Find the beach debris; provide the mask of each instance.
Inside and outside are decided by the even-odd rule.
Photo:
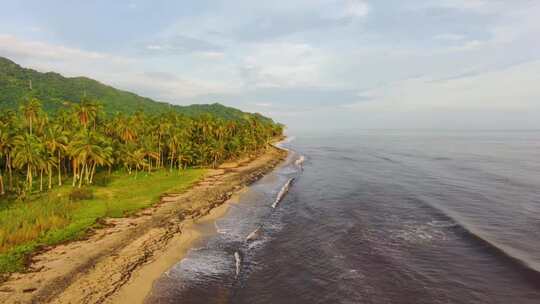
[[[303,164],[305,160],[305,158],[302,154],[295,162],[295,165],[299,167],[301,169],[303,169]]]
[[[272,208],[276,208],[279,203],[280,203],[284,196],[288,193],[290,186],[294,180],[296,178],[290,178],[285,184],[280,191],[277,196],[276,199],[272,205]]]
[[[260,226],[257,228],[246,237],[246,241],[248,242],[256,240],[260,235],[261,233],[261,226]]]
[[[241,261],[242,263],[240,254],[237,250],[234,254],[236,265],[236,276],[237,278],[240,272],[241,263]]]

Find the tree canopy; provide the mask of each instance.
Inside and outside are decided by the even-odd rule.
[[[8,191],[25,195],[39,189],[39,191],[59,185],[69,176],[72,186],[77,187],[93,184],[96,172],[102,170],[125,169],[129,174],[165,168],[169,170],[180,170],[187,167],[214,167],[226,160],[260,152],[267,148],[269,141],[274,137],[282,134],[282,126],[260,115],[246,114],[238,119],[227,119],[208,113],[191,117],[171,110],[163,114],[147,114],[141,111],[130,114],[121,113],[105,115],[101,103],[85,97],[80,103],[67,103],[56,111],[47,113],[43,109],[39,99],[32,97],[21,104],[18,110],[0,110],[0,193],[4,194]]]

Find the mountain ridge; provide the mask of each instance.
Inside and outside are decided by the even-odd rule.
[[[65,106],[65,102],[78,103],[84,98],[98,100],[103,106],[105,112],[109,114],[121,112],[130,114],[139,111],[156,114],[174,111],[193,117],[209,113],[225,119],[240,119],[246,115],[255,115],[272,120],[260,114],[244,112],[238,109],[226,106],[219,103],[207,104],[196,104],[183,106],[155,100],[126,90],[119,89],[86,76],[66,77],[56,72],[40,72],[30,68],[26,68],[7,58],[0,56],[0,109],[17,109],[21,102],[30,97],[35,97],[42,101],[44,109],[49,112],[53,112]]]

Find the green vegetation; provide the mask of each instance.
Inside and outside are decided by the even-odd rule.
[[[124,172],[118,171],[109,176],[105,172],[98,177],[98,181],[107,185],[73,188],[66,186],[58,187],[46,193],[34,195],[30,202],[14,202],[0,209],[0,273],[24,270],[24,257],[40,246],[57,244],[83,236],[86,231],[97,224],[99,219],[107,217],[122,217],[149,206],[158,201],[159,195],[165,192],[182,192],[204,175],[204,169],[189,169],[181,171],[173,171],[163,170],[131,176]],[[86,193],[92,193],[92,199],[74,200],[70,199],[71,194],[75,192],[79,193],[83,188]]]
[[[42,73],[31,69],[23,68],[5,57],[0,57],[0,109],[8,109],[17,110],[21,101],[34,97],[41,101],[45,111],[51,113],[59,110],[72,103],[80,103],[83,99],[98,100],[103,104],[104,113],[111,114],[119,113],[130,114],[140,111],[149,114],[163,114],[171,111],[183,114],[189,117],[196,117],[207,114],[230,120],[241,119],[247,114],[237,109],[224,106],[220,104],[179,106],[157,101],[128,92],[116,89],[92,79],[81,77],[68,78],[54,72]],[[268,118],[258,115],[259,119],[271,122]]]
[[[66,78],[54,73],[42,73],[22,68],[7,59],[0,58],[0,272],[7,272],[21,269],[25,256],[40,246],[53,244],[78,237],[101,218],[121,216],[150,205],[160,193],[186,187],[202,176],[202,168],[214,167],[227,160],[260,153],[266,149],[271,138],[282,134],[282,126],[261,115],[247,113],[217,104],[175,107],[115,89],[86,78]]]

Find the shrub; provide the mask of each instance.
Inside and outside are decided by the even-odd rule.
[[[70,192],[69,197],[71,201],[88,200],[93,198],[93,192],[91,189],[87,188],[75,188]]]
[[[105,187],[105,186],[109,185],[112,179],[110,175],[108,174],[100,174],[102,175],[98,175],[95,177],[94,184],[97,186]]]

